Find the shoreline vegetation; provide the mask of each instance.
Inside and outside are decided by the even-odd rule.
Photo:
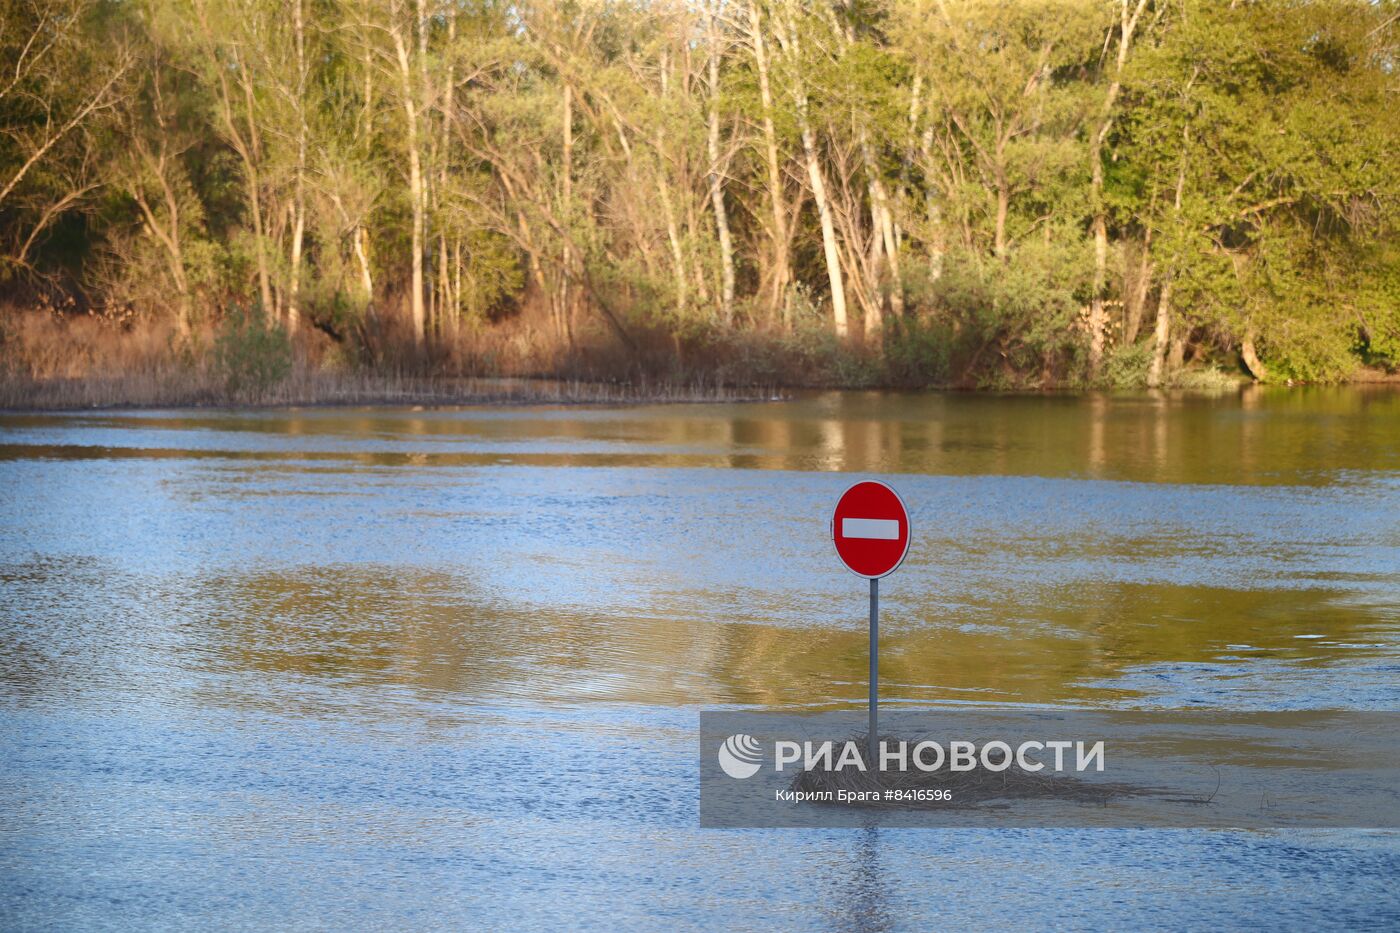
[[[433,377],[373,374],[308,374],[293,378],[262,396],[230,395],[213,386],[190,382],[179,385],[142,379],[56,381],[34,385],[0,384],[0,412],[19,413],[175,409],[270,409],[358,407],[429,407],[541,405],[558,406],[596,406],[777,401],[789,398],[782,389],[741,389],[700,384],[639,384],[491,377]]]
[[[198,369],[176,369],[131,375],[26,381],[0,379],[0,412],[22,413],[107,410],[204,408],[276,409],[318,407],[432,407],[536,405],[618,405],[782,401],[790,397],[783,387],[734,387],[702,382],[612,382],[544,377],[438,376],[403,373],[331,372],[297,368],[276,384],[258,391],[230,391],[220,374]]]
[[[459,0],[0,0],[0,403],[7,407],[347,403],[357,400],[497,398],[482,379],[534,400],[760,397],[771,387],[1229,390],[1244,381],[1285,384],[1395,379],[1400,356],[1400,0],[784,0],[506,5]]]
[[[1060,385],[1007,373],[994,382],[932,383],[893,377],[885,359],[860,347],[825,346],[815,352],[775,339],[746,346],[747,379],[723,352],[680,362],[667,348],[646,361],[620,364],[610,347],[579,350],[558,359],[544,360],[534,353],[480,358],[481,345],[438,346],[436,359],[366,366],[348,362],[325,335],[294,338],[252,315],[231,315],[218,326],[182,335],[159,322],[118,329],[99,319],[37,312],[0,314],[0,337],[9,352],[0,363],[0,412],[175,408],[270,408],[347,406],[596,405],[781,401],[796,391],[831,389],[911,391],[1029,392],[1142,391],[1143,385]],[[1231,371],[1211,362],[1196,362],[1175,371],[1167,382],[1150,390],[1202,395],[1226,395],[1259,385],[1241,367]],[[1357,368],[1344,384],[1400,386],[1400,375],[1377,368]]]

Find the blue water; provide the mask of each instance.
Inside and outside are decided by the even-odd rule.
[[[3,928],[794,929],[1337,927],[1400,926],[1400,835],[1378,831],[716,831],[697,828],[695,732],[700,707],[856,706],[864,695],[863,588],[834,562],[824,514],[854,474],[887,478],[911,506],[916,542],[904,567],[886,582],[882,673],[887,703],[1045,706],[1400,709],[1400,407],[1392,394],[1340,393],[1203,400],[825,395],[772,405],[0,416],[0,924]]]

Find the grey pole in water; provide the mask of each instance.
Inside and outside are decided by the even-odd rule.
[[[878,779],[879,773],[879,761],[877,756],[878,736],[878,578],[870,578],[870,606],[869,629],[870,635],[869,658],[869,712],[868,757],[872,771]]]

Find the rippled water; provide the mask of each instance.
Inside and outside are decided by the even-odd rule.
[[[703,831],[697,828],[694,732],[700,706],[843,707],[864,702],[864,588],[836,563],[826,536],[826,513],[853,473],[886,477],[910,504],[916,538],[906,565],[882,586],[882,686],[886,703],[1257,709],[1400,709],[1400,392],[1350,389],[1248,393],[1235,399],[828,394],[769,404],[634,407],[0,414],[0,926],[281,926],[917,929],[1007,921],[1029,926],[1380,925],[1400,923],[1400,836],[1379,832],[883,831]]]

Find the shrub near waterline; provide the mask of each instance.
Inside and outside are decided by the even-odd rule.
[[[259,402],[288,378],[292,368],[292,345],[287,333],[278,323],[270,321],[260,309],[245,309],[236,307],[229,309],[214,341],[214,366],[230,396]]]

